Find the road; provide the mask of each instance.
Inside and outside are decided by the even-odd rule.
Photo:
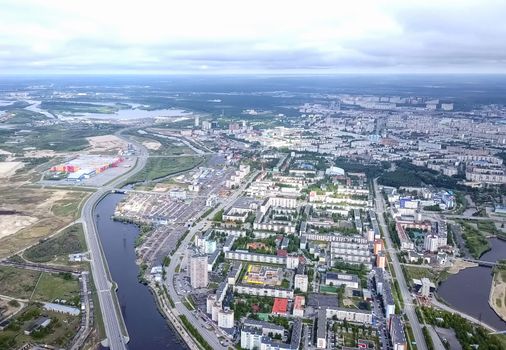
[[[404,301],[404,311],[407,316],[412,329],[417,347],[418,350],[427,350],[427,347],[424,336],[422,332],[420,323],[416,314],[414,305],[412,302],[412,298],[406,283],[404,275],[396,253],[394,251],[390,256],[403,301]],[[380,193],[376,178],[374,182],[376,211],[379,225],[382,229],[387,246],[390,248],[394,247],[391,239],[389,230],[385,222],[383,214],[385,210],[384,196]]]
[[[214,350],[220,349],[224,350],[228,348],[222,345],[213,331],[208,329],[203,326],[201,320],[197,318],[193,312],[187,309],[187,307],[182,303],[180,298],[175,289],[174,279],[176,268],[179,264],[180,257],[184,256],[187,249],[188,245],[193,239],[194,234],[202,229],[207,225],[206,218],[204,218],[193,227],[192,227],[178,248],[171,257],[171,261],[166,271],[167,276],[166,280],[169,294],[175,304],[175,308],[178,314],[186,316],[189,321],[207,341]],[[233,193],[226,201],[222,203],[214,210],[206,217],[212,217],[220,210],[229,206],[238,198],[253,179],[257,176],[258,172],[251,175],[250,179]]]
[[[147,160],[147,150],[139,144],[130,140],[126,140],[134,146],[139,153],[137,157],[137,161],[134,167],[128,172],[120,176],[106,186],[102,187],[92,194],[84,204],[81,215],[81,219],[88,249],[90,254],[92,276],[97,292],[98,297],[107,339],[107,344],[111,350],[122,349],[127,349],[126,345],[128,338],[126,334],[122,334],[123,319],[121,314],[116,306],[115,292],[108,269],[107,262],[103,254],[96,226],[94,212],[95,206],[105,194],[117,187],[128,178],[143,169]]]

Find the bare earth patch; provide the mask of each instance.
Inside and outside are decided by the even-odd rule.
[[[76,214],[80,201],[89,193],[78,191],[57,190],[23,187],[14,187],[10,184],[0,185],[1,198],[0,203],[0,210],[10,212],[14,215],[1,215],[0,220],[0,258],[4,258],[13,254],[36,243],[41,239],[50,236],[76,219]]]
[[[453,274],[455,274],[464,269],[478,266],[478,264],[476,263],[465,261],[461,259],[456,259],[453,265],[448,269],[448,273]]]
[[[24,228],[29,226],[33,224],[39,220],[34,217],[22,215],[0,215],[0,239],[13,234]]]
[[[141,143],[148,149],[151,150],[157,150],[161,147],[161,143],[157,141],[145,141]]]
[[[27,151],[24,153],[24,157],[31,158],[47,158],[56,156],[56,152],[52,150],[30,150],[32,151]]]
[[[91,153],[95,153],[116,152],[123,149],[127,148],[128,143],[122,139],[114,135],[105,135],[101,136],[88,137],[87,139],[91,147],[88,151]]]
[[[0,162],[0,178],[7,178],[13,175],[16,171],[24,166],[25,165],[21,162],[11,161],[13,162]]]

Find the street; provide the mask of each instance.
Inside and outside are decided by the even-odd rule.
[[[404,301],[404,311],[407,316],[413,332],[417,347],[420,350],[427,350],[427,347],[424,336],[422,332],[421,325],[416,314],[414,304],[413,304],[411,295],[407,286],[403,272],[396,253],[397,252],[389,253],[401,294]],[[385,206],[384,199],[380,191],[377,183],[377,179],[374,180],[375,202],[377,215],[379,224],[383,232],[386,243],[388,248],[393,249],[393,244],[391,239],[389,230],[385,222],[383,214],[385,211]]]

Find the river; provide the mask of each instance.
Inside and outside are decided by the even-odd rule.
[[[450,305],[456,309],[470,315],[499,330],[506,330],[506,324],[492,309],[488,303],[492,280],[492,268],[480,266],[478,267],[465,269],[456,274],[449,276],[439,287],[437,293],[443,299]],[[506,242],[493,237],[490,241],[492,249],[488,252],[482,255],[480,259],[484,261],[495,261],[506,258]]]
[[[122,198],[123,194],[110,194],[98,203],[95,211],[98,215],[96,221],[99,235],[112,277],[118,286],[117,294],[130,339],[128,346],[129,350],[160,349],[168,349],[175,350],[187,348],[174,330],[170,328],[166,321],[157,308],[154,298],[146,286],[138,282],[138,275],[139,269],[135,262],[136,257],[134,245],[136,237],[140,234],[137,225],[116,222],[111,219],[117,204]]]

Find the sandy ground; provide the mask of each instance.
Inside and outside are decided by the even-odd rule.
[[[462,260],[457,258],[454,262],[454,264],[448,269],[448,273],[453,274],[455,274],[464,269],[472,267],[476,267],[479,265],[478,264]]]
[[[489,300],[489,304],[500,317],[506,322],[506,281],[501,278],[501,271],[495,273],[492,283],[490,296]]]
[[[161,143],[157,141],[145,141],[141,143],[148,149],[151,150],[157,150],[161,147]]]
[[[23,167],[25,165],[21,162],[17,162],[13,161],[14,162],[0,162],[0,178],[6,178],[12,176],[16,171],[17,170]]]
[[[56,156],[56,155],[55,151],[51,150],[32,150],[24,153],[24,157],[33,158],[39,158],[52,157]]]
[[[34,217],[22,215],[0,215],[0,239],[15,233],[20,230],[33,224],[39,220]]]
[[[118,137],[114,135],[105,135],[101,136],[88,137],[87,139],[91,147],[88,151],[95,153],[107,152],[114,151],[118,151],[122,149],[126,149],[128,144],[127,142]]]

